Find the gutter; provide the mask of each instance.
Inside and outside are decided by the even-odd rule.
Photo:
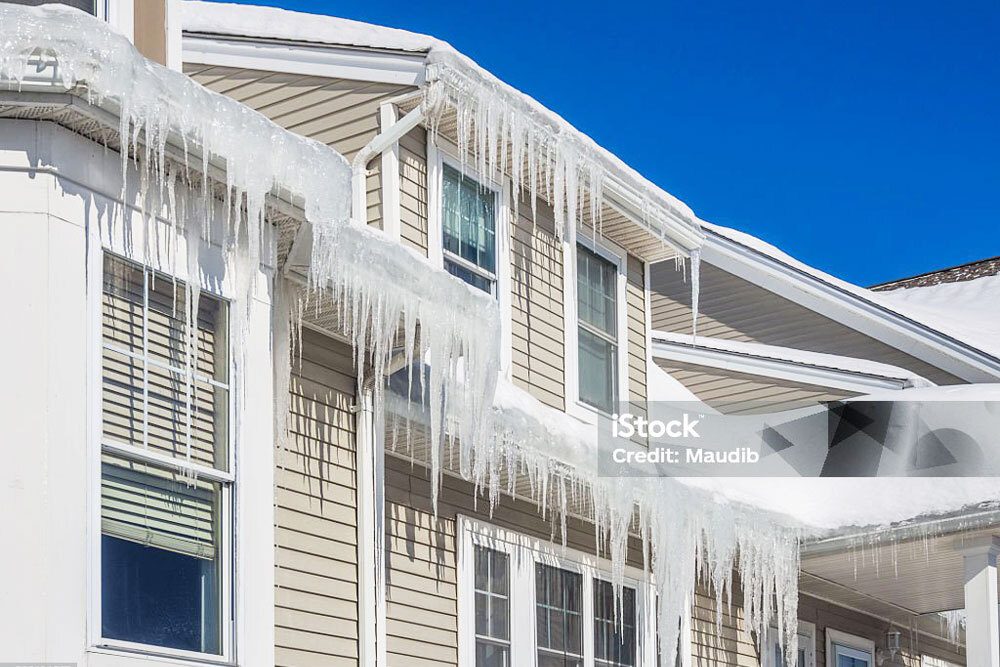
[[[916,386],[915,379],[903,373],[898,376],[882,375],[846,369],[798,360],[785,359],[748,352],[718,349],[696,343],[669,339],[654,331],[651,336],[651,350],[653,357],[676,362],[698,365],[818,386],[862,393],[884,389],[898,390]]]

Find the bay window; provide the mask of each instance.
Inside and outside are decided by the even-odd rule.
[[[213,296],[202,293],[196,313],[190,313],[189,291],[177,280],[105,253],[101,324],[100,600],[100,642],[137,650],[219,656],[226,654],[231,609],[228,601],[233,483],[229,434],[230,402],[227,303]]]
[[[460,517],[459,598],[460,663],[484,667],[508,667],[512,665],[533,665],[537,667],[634,667],[641,664],[655,664],[654,594],[651,585],[641,571],[629,567],[617,596],[611,581],[610,562],[471,519]]]

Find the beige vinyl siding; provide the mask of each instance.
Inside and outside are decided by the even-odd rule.
[[[822,401],[830,401],[846,398],[857,394],[842,390],[713,368],[699,365],[657,360],[657,364],[689,389],[702,401],[721,412],[730,414],[777,411],[810,406]]]
[[[962,383],[960,379],[925,362],[707,263],[702,263],[698,329],[699,336],[768,344],[871,360],[906,368],[940,384]],[[653,329],[681,333],[691,333],[691,299],[690,280],[685,281],[683,272],[676,270],[672,261],[655,264],[651,274],[651,315]]]
[[[563,279],[563,251],[554,231],[554,215],[550,206],[539,200],[537,204],[537,216],[533,218],[530,200],[522,199],[518,204],[511,226],[511,273],[512,379],[515,384],[549,406],[561,410],[565,409]]]
[[[472,485],[449,475],[442,476],[436,519],[432,509],[426,468],[412,465],[409,460],[390,455],[386,459],[387,641],[389,665],[401,667],[457,665],[458,649],[456,528],[458,515],[466,515],[524,534],[547,540],[559,540],[559,525],[542,518],[535,504],[503,495],[491,518],[488,499],[474,497]],[[567,546],[589,553],[594,553],[595,536],[591,525],[571,518],[567,525]],[[642,567],[641,545],[631,543],[629,553],[629,564]]]
[[[745,623],[738,589],[732,606],[722,605],[722,626],[717,629],[715,600],[700,588],[692,609],[692,662],[695,667],[758,667],[761,663],[755,642]],[[816,667],[826,667],[826,629],[831,628],[873,640],[878,648],[884,647],[885,633],[889,625],[886,621],[822,600],[806,596],[799,596],[798,618],[816,625],[815,645]],[[962,650],[942,640],[923,634],[918,634],[915,649],[910,648],[911,634],[899,627],[903,632],[904,661],[908,667],[920,667],[920,655],[924,654],[961,664],[965,663]]]
[[[412,86],[370,82],[225,67],[216,67],[187,63],[184,67],[184,72],[209,89],[222,93],[255,109],[286,129],[329,145],[349,160],[379,133],[379,107],[381,103],[413,90]],[[369,174],[366,182],[368,223],[381,227],[381,161],[376,158],[369,165]]]
[[[400,235],[403,242],[425,256],[428,254],[428,228],[427,133],[423,127],[416,127],[401,138],[399,146],[400,210]]]
[[[628,331],[627,340],[629,395],[633,413],[644,415],[647,395],[647,339],[646,332],[645,267],[643,262],[629,254],[626,259],[627,280],[626,285],[626,306]]]
[[[355,417],[352,411],[356,380],[351,369],[351,353],[348,346],[305,329],[303,336],[301,367],[294,365],[291,386],[289,448],[276,450],[275,533],[275,664],[297,667],[357,664],[358,647],[355,450]]]

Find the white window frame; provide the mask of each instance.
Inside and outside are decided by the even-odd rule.
[[[578,331],[579,323],[577,289],[577,246],[581,245],[610,262],[616,267],[617,347],[618,396],[614,402],[620,404],[629,402],[628,346],[627,293],[627,250],[603,237],[595,238],[580,236],[574,242],[563,240],[563,265],[564,345],[566,411],[587,424],[596,425],[602,412],[597,408],[581,400],[579,393],[579,366]]]
[[[459,665],[475,665],[475,547],[480,546],[507,554],[509,558],[510,626],[511,665],[535,666],[537,655],[536,636],[535,563],[541,563],[581,574],[583,579],[582,597],[583,607],[583,667],[595,667],[594,638],[593,583],[595,579],[611,581],[611,562],[574,549],[512,531],[463,515],[458,516],[458,565]],[[648,666],[656,664],[656,630],[655,589],[651,576],[634,567],[625,566],[624,584],[636,590],[636,664]]]
[[[121,242],[104,239],[103,243],[91,245],[88,254],[88,363],[89,374],[88,447],[89,466],[88,515],[88,579],[89,601],[88,644],[91,651],[182,659],[214,664],[233,664],[235,660],[236,622],[236,478],[235,399],[231,350],[227,345],[227,380],[224,384],[228,391],[227,467],[225,471],[171,457],[128,444],[105,440],[103,434],[102,403],[103,379],[103,301],[104,257],[110,255],[130,263],[142,265]],[[200,478],[220,484],[220,580],[219,593],[221,604],[219,623],[222,653],[212,654],[102,637],[102,575],[101,482],[103,452],[115,453],[137,461],[180,472],[189,472]],[[231,346],[233,299],[217,286],[197,277],[203,294],[223,301],[227,308],[227,338]],[[185,284],[190,280],[183,267],[184,261],[179,261],[172,275]],[[162,267],[144,267],[166,277],[171,274]]]
[[[850,652],[866,654],[871,667],[876,667],[875,644],[873,640],[851,634],[832,628],[826,628],[825,633],[826,663],[828,667],[836,667],[837,662],[836,647],[841,647]]]
[[[428,258],[433,266],[444,269],[445,253],[443,247],[443,176],[445,164],[457,170],[486,189],[494,193],[496,205],[495,214],[495,258],[494,295],[497,299],[500,312],[501,326],[500,369],[505,378],[510,379],[512,350],[511,291],[511,213],[512,192],[510,180],[505,177],[499,182],[480,173],[470,164],[459,159],[458,147],[443,137],[434,138],[428,133],[427,157],[428,175]],[[475,265],[449,253],[448,259],[484,277],[488,277],[488,272]]]
[[[962,665],[950,661],[925,654],[921,654],[921,667],[962,667]]]
[[[798,624],[797,633],[801,649],[803,640],[807,642],[804,646],[806,650],[806,662],[805,667],[816,667],[816,627],[814,623],[800,620]],[[781,640],[776,626],[772,626],[766,636],[765,649],[762,662],[762,667],[782,667],[775,663],[774,657]]]

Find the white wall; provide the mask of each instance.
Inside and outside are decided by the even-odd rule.
[[[129,225],[122,225],[120,208],[114,226],[108,224],[121,196],[119,155],[53,124],[0,119],[0,313],[0,447],[5,455],[0,470],[0,661],[62,661],[97,666],[183,664],[174,661],[143,659],[92,646],[99,619],[88,610],[92,607],[88,581],[99,582],[99,565],[89,551],[99,538],[94,504],[99,502],[99,443],[87,434],[100,431],[99,400],[88,403],[88,386],[100,391],[87,361],[97,341],[92,306],[99,306],[100,282],[93,302],[87,292],[88,240],[91,244],[90,262],[99,257],[96,243],[127,251],[125,228],[141,236],[139,217],[130,210]],[[273,410],[270,326],[270,268],[263,265],[256,275],[258,289],[252,303],[247,356],[246,421],[237,442],[238,528],[237,652],[241,665],[273,665]],[[233,280],[217,249],[205,249],[203,270],[218,274],[225,291]]]

